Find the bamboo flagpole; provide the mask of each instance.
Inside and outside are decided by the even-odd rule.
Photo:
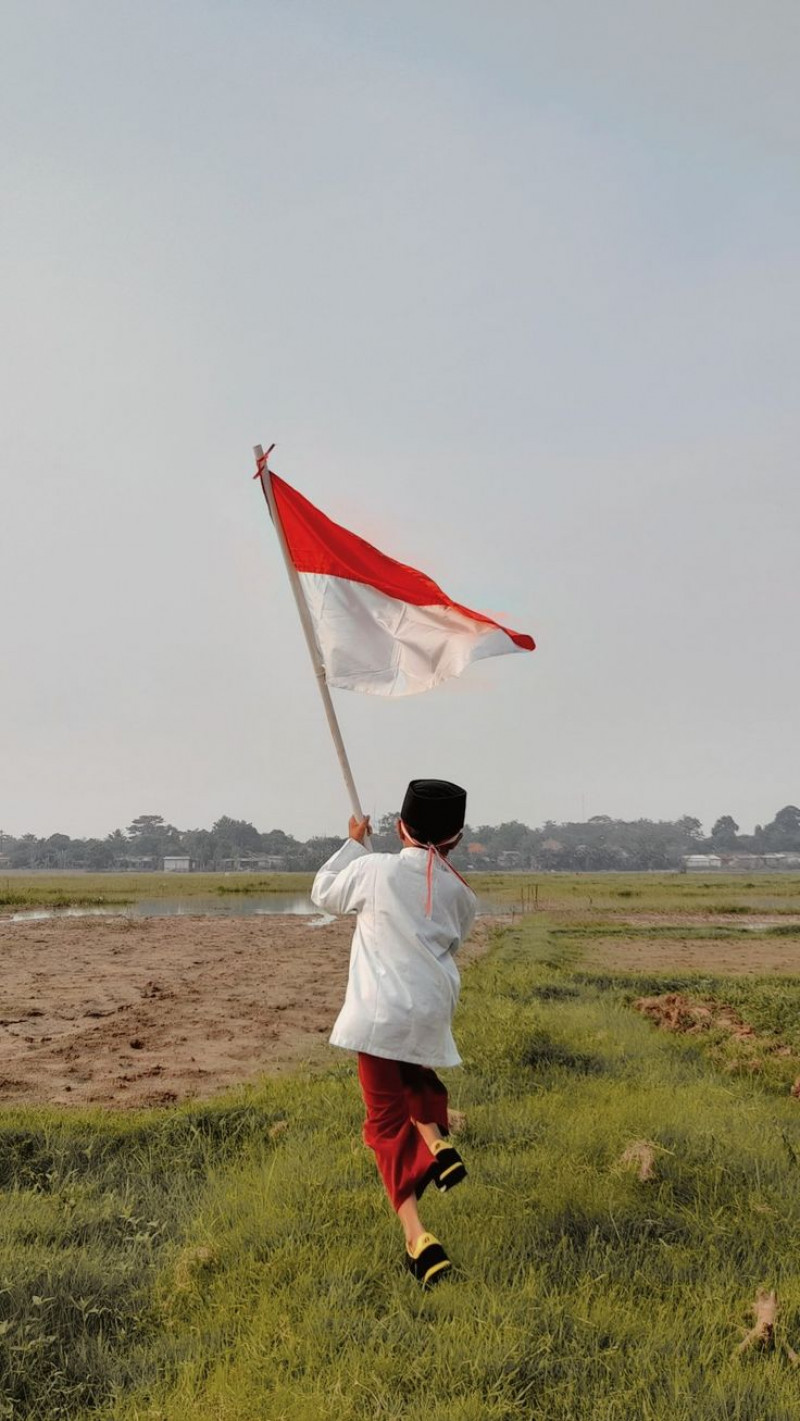
[[[257,473],[278,539],[292,590],[328,723],[348,793],[353,814],[361,821],[365,817],[363,812],[328,685],[324,666],[317,644],[310,615],[288,547],[278,511],[272,486],[268,460],[274,444],[264,453],[262,445],[255,445],[253,451],[256,459]],[[366,848],[371,849],[371,842],[368,836],[363,843]]]

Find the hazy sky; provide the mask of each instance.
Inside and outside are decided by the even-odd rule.
[[[396,808],[410,776],[442,775],[467,785],[471,823],[612,816],[734,815],[744,830],[800,797],[799,529],[800,9],[796,0],[401,0],[157,0],[6,0],[0,9],[2,388],[0,539],[0,827],[10,833],[101,835],[149,811],[188,828],[228,814],[305,835],[344,827],[349,810],[272,530],[252,470],[252,443],[277,441],[274,468],[333,517],[434,577],[459,602],[501,614],[539,641],[536,653],[486,662],[432,694],[394,701],[334,692],[364,804],[375,813]]]

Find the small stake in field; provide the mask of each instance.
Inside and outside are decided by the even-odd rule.
[[[539,886],[538,882],[532,885],[524,882],[520,886],[520,911],[523,917],[528,913],[538,911],[539,901]]]

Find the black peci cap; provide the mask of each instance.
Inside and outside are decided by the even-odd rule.
[[[467,795],[464,789],[453,783],[444,780],[418,779],[410,782],[401,808],[401,818],[412,836],[423,844],[443,842],[457,834],[464,827]]]

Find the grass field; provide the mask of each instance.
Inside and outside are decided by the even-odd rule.
[[[176,896],[185,897],[237,894],[301,893],[309,889],[313,880],[313,874],[204,874],[147,873],[137,874],[37,874],[0,876],[0,911],[31,908],[100,907],[128,906],[141,899],[159,899]]]
[[[789,1092],[800,1071],[800,970],[787,971],[799,946],[799,880],[603,879],[543,880],[537,911],[500,933],[490,954],[467,971],[457,1031],[466,1066],[448,1075],[453,1105],[467,1115],[462,1141],[471,1177],[452,1196],[425,1196],[423,1217],[448,1246],[459,1274],[426,1296],[403,1270],[400,1235],[359,1137],[361,1109],[351,1060],[331,1053],[330,1068],[316,1075],[264,1079],[211,1104],[122,1116],[4,1110],[0,1116],[0,1417],[125,1421],[485,1421],[630,1421],[795,1421],[800,1411],[800,1101]],[[710,1013],[677,1033],[659,1030],[634,1004],[669,993]],[[738,1352],[758,1289],[777,1291],[779,1309],[772,1343]],[[744,952],[755,969],[778,943],[788,955],[782,974],[717,970],[721,951]],[[642,951],[643,966],[619,965],[618,954]],[[638,1177],[647,1157],[653,1177]]]
[[[479,895],[525,914],[533,911],[587,915],[629,912],[688,913],[755,915],[763,912],[800,914],[800,879],[788,874],[699,878],[677,874],[631,875],[606,873],[597,875],[472,873],[468,879]],[[0,910],[34,907],[126,906],[142,899],[238,894],[308,892],[314,875],[299,873],[170,873],[0,874]]]

